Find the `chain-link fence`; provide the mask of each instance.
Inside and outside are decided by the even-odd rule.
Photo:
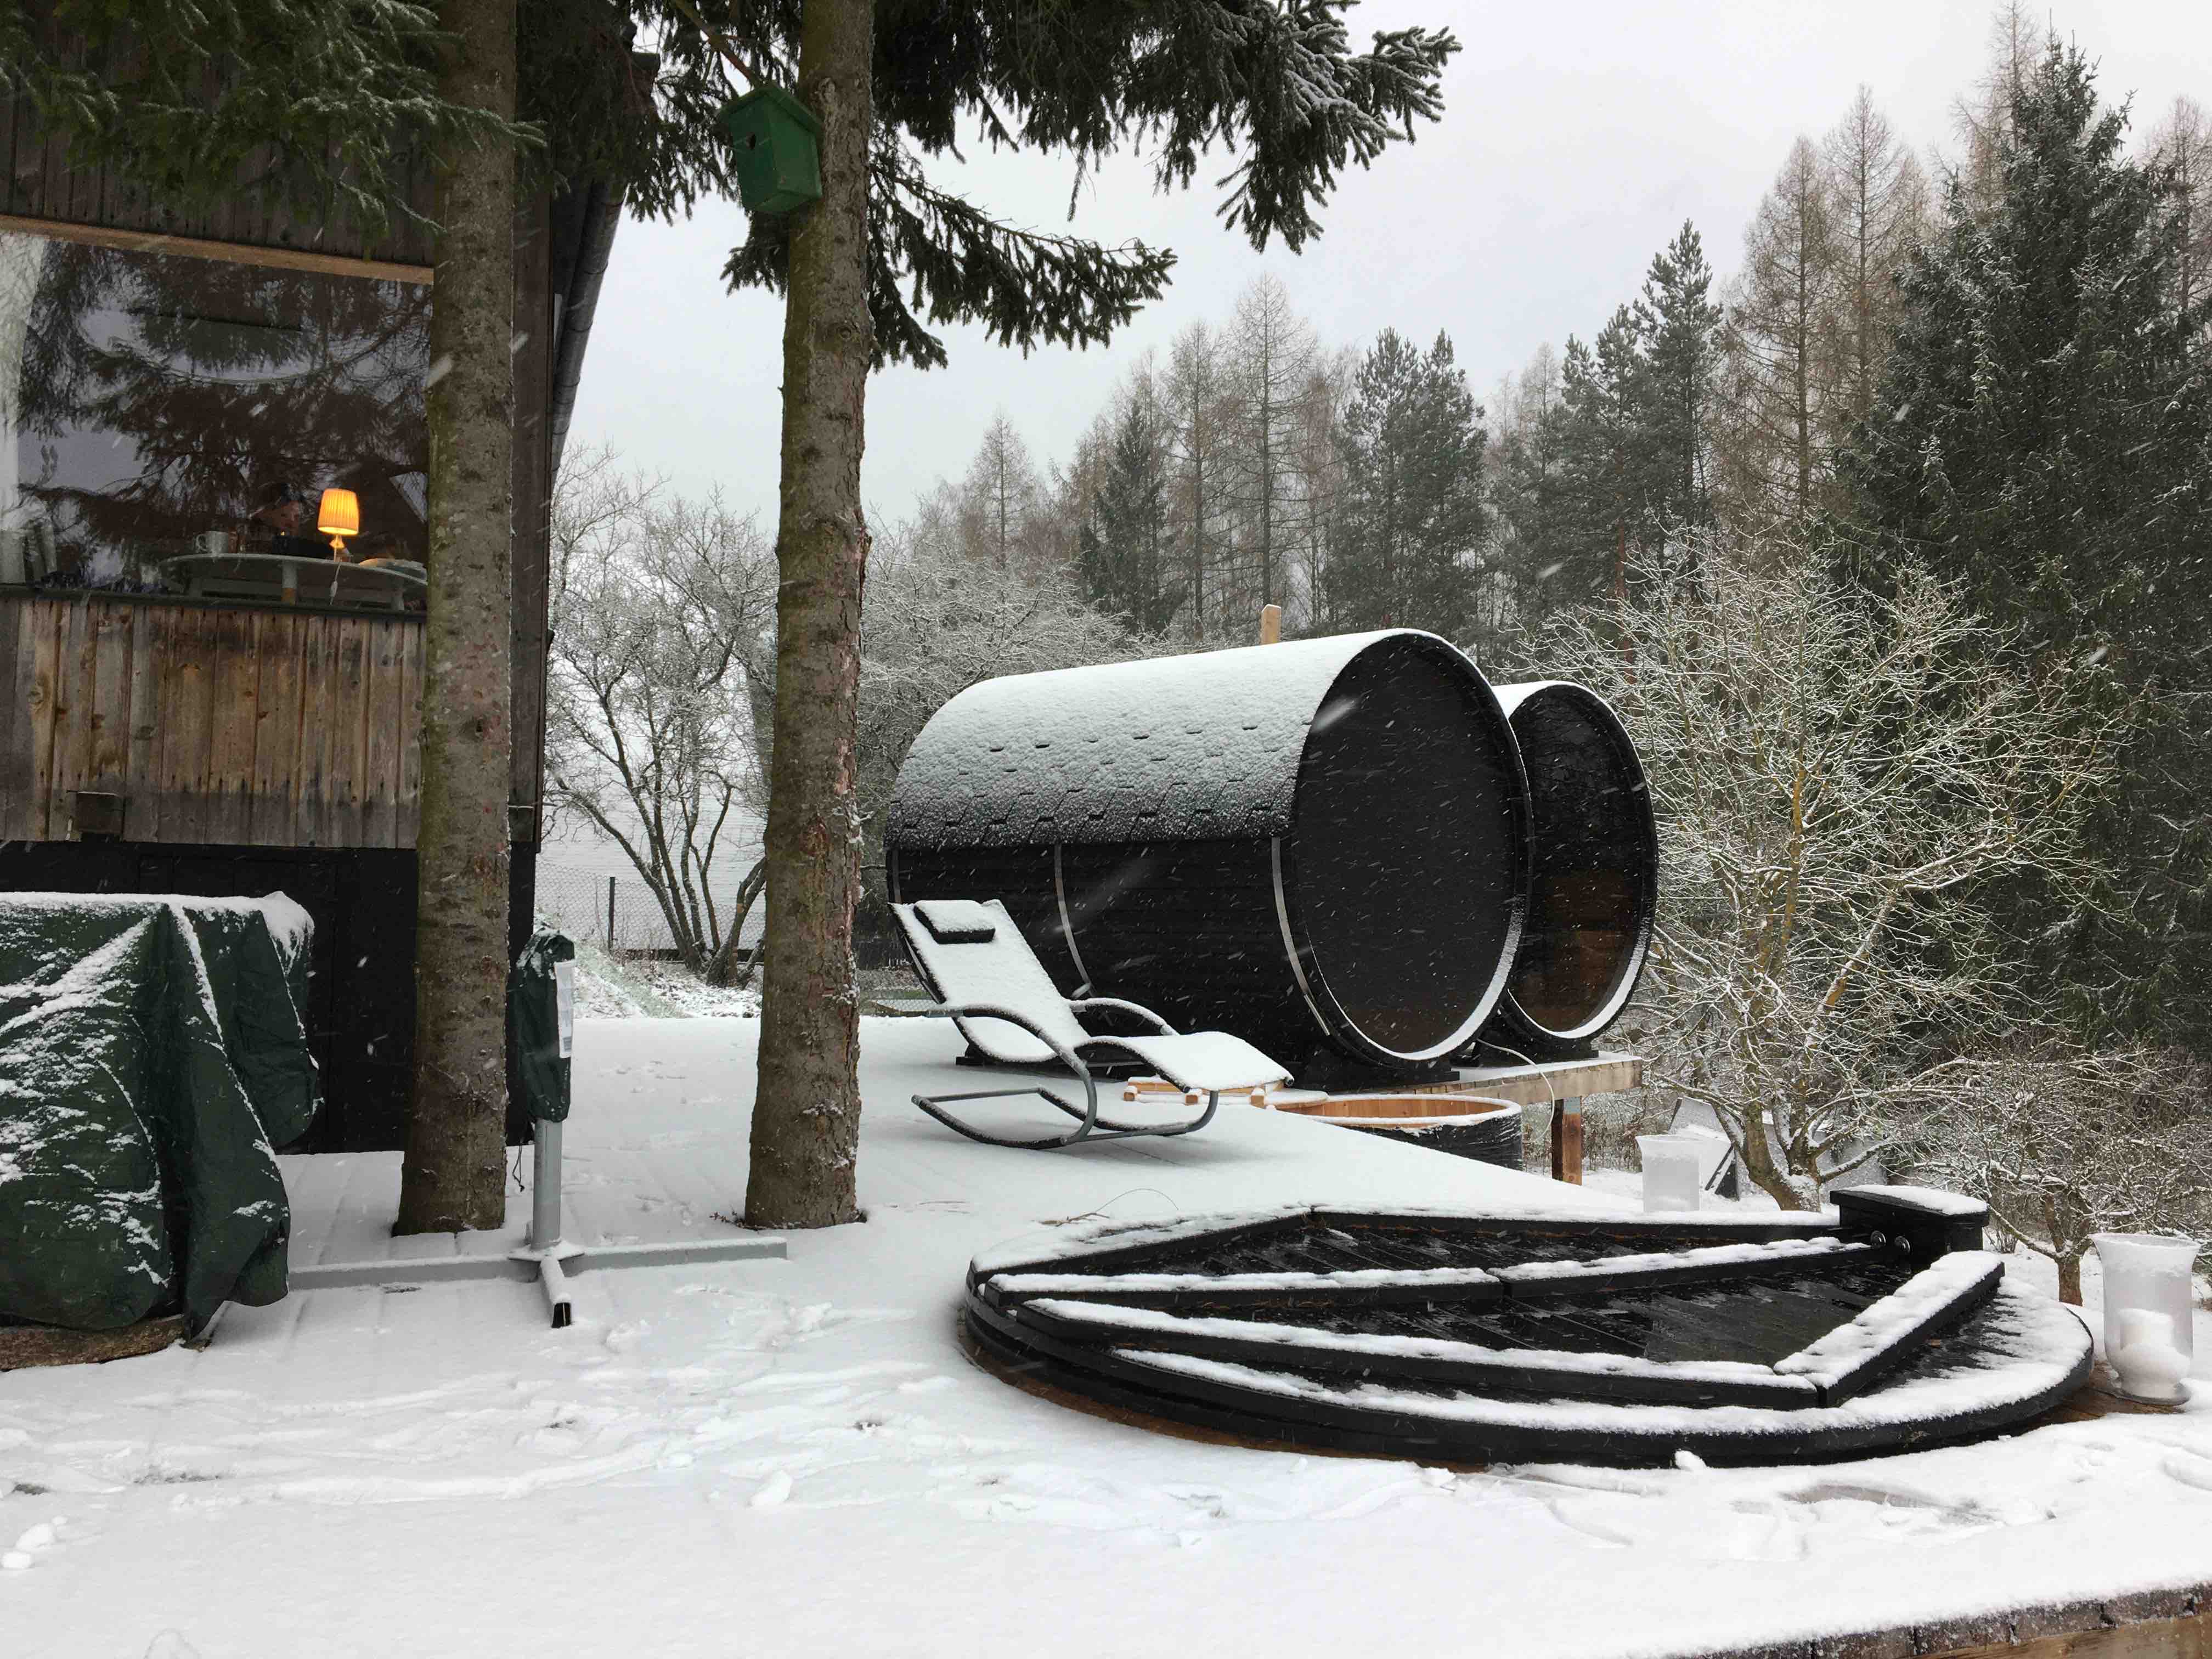
[[[635,872],[613,874],[541,860],[537,868],[537,914],[576,939],[587,941],[612,954],[665,954],[675,951],[676,939],[652,891]],[[763,926],[764,905],[757,901],[740,935],[740,949],[757,949]],[[726,916],[736,897],[734,884],[730,892],[714,895]]]
[[[611,874],[541,860],[537,867],[537,914],[574,938],[589,942],[612,954],[666,955],[675,951],[675,939],[652,891],[635,872]],[[881,866],[872,866],[863,871],[863,890],[854,922],[854,953],[858,967],[869,970],[892,970],[903,963],[886,904]],[[763,936],[766,909],[764,895],[753,907],[740,934],[740,950],[757,950]],[[725,914],[736,898],[733,890],[715,896]]]

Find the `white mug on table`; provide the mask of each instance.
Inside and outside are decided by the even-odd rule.
[[[217,556],[227,555],[232,551],[233,537],[230,532],[212,530],[202,532],[193,538],[192,546],[195,552]]]

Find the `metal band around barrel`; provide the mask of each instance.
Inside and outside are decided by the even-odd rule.
[[[1056,842],[1053,844],[1053,865],[1056,902],[1063,933],[1079,981],[1079,990],[1094,988],[1086,968],[1080,955],[1066,896],[1062,869],[1062,843]]]
[[[1302,997],[1325,1037],[1333,1035],[1329,1025],[1316,1003],[1296,945],[1290,922],[1283,879],[1279,836],[1271,838],[1270,846],[1274,904],[1287,958]]]

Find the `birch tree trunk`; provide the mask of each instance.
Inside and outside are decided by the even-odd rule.
[[[414,1071],[397,1231],[497,1228],[503,1223],[509,792],[511,767],[510,610],[514,149],[496,141],[455,147],[440,167],[436,213],[441,229],[430,331],[428,616],[422,762]],[[440,76],[443,96],[512,119],[515,110],[517,0],[445,0],[441,23],[456,37]]]
[[[822,199],[799,211],[790,245],[784,360],[782,452],[777,556],[781,573],[769,806],[765,835],[767,915],[760,1059],[745,1211],[753,1225],[786,1228],[832,1225],[858,1219],[855,1158],[860,1105],[857,1085],[857,1000],[851,937],[863,832],[858,803],[856,714],[863,584],[868,543],[860,494],[865,395],[873,342],[867,302],[867,158],[872,125],[872,0],[805,0],[797,95],[821,122]]]

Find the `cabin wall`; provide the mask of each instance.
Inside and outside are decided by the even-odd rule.
[[[293,896],[317,922],[308,1022],[326,1105],[301,1151],[385,1150],[401,1146],[411,1066],[423,636],[421,617],[184,601],[125,594],[0,588],[0,890]],[[27,103],[0,97],[0,231],[346,276],[433,283],[434,234],[399,215],[374,243],[340,221],[297,220],[243,193],[181,213],[117,173],[72,165],[64,143],[41,132]],[[512,540],[511,953],[519,953],[532,927],[543,798],[551,502],[563,299],[555,292],[554,213],[544,183],[525,172],[515,216],[514,412]],[[78,791],[123,798],[120,835],[85,839],[76,818]],[[427,218],[434,198],[427,169],[414,179],[410,204]],[[510,1111],[509,1143],[528,1139],[527,1119]]]
[[[319,259],[366,258],[388,263],[427,266],[434,261],[434,239],[422,224],[394,215],[386,234],[374,244],[342,218],[302,223],[240,191],[187,213],[155,202],[144,188],[112,169],[71,165],[65,141],[42,132],[27,100],[0,99],[0,215],[158,236],[172,236],[297,252]],[[413,181],[410,205],[427,217],[434,197],[428,171]]]
[[[84,592],[52,596],[0,592],[0,841],[61,842],[79,839],[78,791],[121,798],[124,816],[116,837],[131,842],[246,847],[412,848],[419,817],[423,629],[420,617],[243,607]]]

